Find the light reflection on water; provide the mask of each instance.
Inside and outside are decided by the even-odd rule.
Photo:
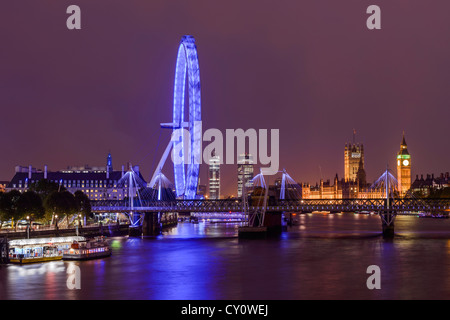
[[[381,224],[378,216],[345,214],[341,215],[312,214],[299,216],[299,224],[291,227],[279,237],[255,240],[237,239],[238,224],[202,222],[197,224],[185,222],[157,237],[139,238],[110,238],[113,255],[105,259],[77,262],[58,261],[26,266],[9,265],[0,267],[0,299],[7,299],[243,299],[450,299],[450,221],[401,216],[396,219],[396,239],[386,241],[380,236]],[[376,264],[381,267],[381,290],[370,290],[366,288],[367,266]],[[81,273],[81,290],[68,290],[66,283],[68,276],[66,272],[69,263],[79,266]]]

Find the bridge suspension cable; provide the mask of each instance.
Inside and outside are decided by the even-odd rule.
[[[287,173],[285,169],[283,169],[282,174],[282,178],[280,192],[280,200],[290,199],[291,200],[298,200],[302,199],[302,195],[299,184]],[[287,195],[286,193],[287,190]]]

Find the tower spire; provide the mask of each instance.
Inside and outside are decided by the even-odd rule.
[[[344,175],[344,182],[353,181],[357,181],[357,173],[359,166],[360,159],[364,165],[364,149],[362,143],[356,143],[356,130],[357,129],[353,128],[353,141],[349,141],[348,144],[346,143],[344,151],[344,166],[345,170]]]
[[[411,186],[411,156],[408,151],[404,131],[403,132],[402,142],[399,151],[397,154],[397,176],[399,191],[401,197],[405,196]]]
[[[107,161],[107,171],[111,171],[109,172],[113,171],[112,162],[112,157],[110,152],[108,152]]]

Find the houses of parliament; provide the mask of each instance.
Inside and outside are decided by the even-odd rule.
[[[330,180],[324,181],[322,178],[319,183],[314,186],[304,182],[300,185],[303,199],[339,199],[362,198],[381,198],[385,197],[385,191],[381,188],[372,188],[372,184],[367,182],[365,168],[364,147],[362,143],[356,143],[355,138],[355,131],[353,134],[353,141],[345,144],[344,151],[344,177],[340,179],[337,173],[332,182]],[[404,133],[396,159],[397,169],[398,195],[404,197],[411,188],[411,157],[408,151]]]

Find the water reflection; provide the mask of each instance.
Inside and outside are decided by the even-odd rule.
[[[237,239],[238,224],[201,221],[197,224],[185,222],[157,237],[139,238],[111,238],[112,256],[104,259],[78,262],[55,261],[41,264],[20,266],[12,265],[0,267],[0,298],[5,299],[446,299],[450,298],[450,225],[448,220],[420,219],[413,217],[398,217],[396,223],[397,236],[389,242],[381,237],[381,225],[379,217],[374,215],[324,214],[299,215],[299,224],[291,227],[279,237],[256,240]],[[377,265],[382,269],[381,290],[369,290],[366,286],[368,265]],[[66,284],[68,276],[66,271],[71,262],[81,268],[81,290],[69,290]]]

